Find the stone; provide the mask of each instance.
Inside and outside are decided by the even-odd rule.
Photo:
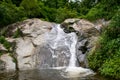
[[[71,30],[74,32],[76,31],[78,33],[79,31],[80,36],[88,38],[86,37],[97,36],[99,35],[99,31],[96,29],[94,24],[84,19],[68,19],[66,20],[60,25],[67,30],[64,31],[68,30],[66,31],[70,31],[67,29],[72,29],[68,27],[70,27],[74,28],[75,31]],[[65,28],[66,27],[68,28]]]
[[[73,24],[73,27],[74,29],[82,34],[82,36],[87,37],[96,36],[100,35],[99,34],[98,30],[94,27],[94,24],[86,20],[82,19],[80,20],[76,23]]]
[[[42,34],[38,36],[37,37],[32,39],[33,44],[37,45],[41,45],[45,44],[45,34]]]
[[[105,19],[100,19],[96,20],[93,24],[94,24],[96,29],[100,32],[102,32],[102,29],[107,26],[109,25],[110,21],[106,21]]]
[[[5,62],[1,60],[0,61],[0,71],[4,71],[5,69]]]
[[[17,47],[16,51],[18,63],[19,66],[18,66],[20,70],[33,69],[34,67],[35,66],[33,61],[32,60],[32,56],[34,53],[35,48],[32,43],[30,39],[30,38],[25,37],[24,39],[20,38],[17,39],[16,44],[17,42]]]
[[[81,20],[76,18],[72,18],[71,19],[67,19],[63,22],[65,23],[70,24],[76,23],[74,22]]]
[[[4,62],[5,71],[11,71],[16,69],[15,63],[13,61],[12,57],[9,56],[9,54],[3,54],[0,58],[0,60]]]
[[[2,50],[6,51],[7,49],[2,45],[4,44],[0,44],[0,50]]]
[[[89,38],[88,41],[89,44],[87,46],[88,49],[90,49],[94,47],[99,38],[99,35],[98,37],[94,36],[93,36]]]
[[[50,31],[52,27],[54,24],[55,23],[52,23],[40,20],[41,19],[30,19],[23,21],[27,23],[17,26],[22,30],[23,34],[27,34],[29,36],[33,37],[37,37],[37,36],[45,33],[46,32]]]
[[[11,43],[16,41],[15,40],[14,38],[13,38],[6,38],[7,41]]]

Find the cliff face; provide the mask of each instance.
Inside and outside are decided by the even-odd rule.
[[[40,59],[38,58],[43,58],[39,56],[38,50],[39,48],[39,52],[43,50],[42,48],[46,43],[46,39],[45,37],[46,33],[49,33],[54,25],[57,25],[54,23],[52,23],[44,21],[37,19],[29,19],[22,22],[16,23],[8,26],[8,28],[6,32],[6,36],[7,35],[5,39],[9,42],[12,43],[12,46],[11,47],[9,51],[5,48],[3,44],[0,44],[0,52],[1,50],[3,54],[0,57],[0,70],[2,71],[6,71],[19,69],[22,70],[35,69],[39,68],[36,66],[40,64]],[[104,25],[109,24],[105,22],[104,24],[99,22],[95,24],[83,19],[68,19],[61,23],[61,27],[63,28],[66,33],[75,32],[78,36],[78,42],[77,49],[78,53],[77,54],[77,58],[80,66],[81,65],[83,67],[88,67],[86,58],[86,54],[94,47],[95,40],[96,42],[97,40],[101,30],[102,29]],[[48,57],[45,53],[43,57],[49,58],[49,54]],[[46,53],[47,53],[47,48],[46,51],[45,49]],[[13,46],[14,45],[14,48]]]

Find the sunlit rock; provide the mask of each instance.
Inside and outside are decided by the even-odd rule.
[[[35,48],[32,43],[30,39],[31,38],[27,38],[27,37],[23,39],[22,38],[18,38],[16,42],[17,43],[17,47],[16,51],[17,57],[19,68],[20,69],[30,69],[34,68],[35,64],[34,66],[34,63],[32,59],[32,56],[34,53]]]

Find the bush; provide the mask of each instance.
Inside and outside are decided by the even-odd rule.
[[[40,15],[41,13],[41,17],[48,21],[55,22],[56,14],[57,12],[55,8],[42,7],[41,10]]]
[[[31,18],[39,16],[40,12],[39,4],[38,4],[37,0],[23,0],[20,5],[21,6],[23,7],[25,12],[27,16],[27,17]]]
[[[85,17],[87,19],[93,21],[97,19],[104,18],[107,20],[110,20],[115,14],[116,12],[117,14],[117,11],[120,7],[118,3],[119,3],[119,0],[115,1],[116,0],[105,0],[101,1],[89,10]],[[112,7],[111,8],[111,6],[112,6]]]
[[[96,49],[88,55],[89,65],[92,69],[97,70],[101,73],[100,74],[107,76],[110,76],[116,79],[120,79],[119,75],[120,73],[120,67],[119,69],[120,63],[119,65],[120,61],[120,11],[117,12],[117,13],[112,19],[110,24],[105,30],[101,36],[100,41],[99,39],[99,44],[97,46],[99,45],[99,47],[96,47]]]
[[[72,18],[75,17],[73,18],[77,17],[77,12],[73,10],[70,10],[66,8],[60,8],[57,10],[56,19],[55,17],[55,22],[59,22],[58,23],[62,22],[66,19],[68,18]]]
[[[92,8],[91,10],[90,8],[90,10],[85,17],[87,19],[91,21],[93,21],[100,18],[103,18],[104,13],[102,12],[104,12],[103,7],[102,5],[98,4],[97,5],[97,6]]]
[[[100,69],[101,74],[106,76],[110,76],[116,79],[120,79],[120,74],[119,76],[120,72],[120,58],[119,60],[120,56],[120,50],[119,48],[118,54],[111,59],[107,59]]]
[[[4,26],[15,22],[18,21],[22,20],[22,19],[25,15],[23,11],[23,8],[21,7],[17,7],[13,4],[2,2],[0,2],[0,28],[2,28]]]

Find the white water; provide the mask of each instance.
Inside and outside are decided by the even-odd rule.
[[[78,41],[77,36],[75,33],[68,33],[70,34],[65,33],[61,27],[59,26],[61,25],[56,25],[58,26],[54,26],[50,33],[48,33],[46,37],[47,37],[48,45],[50,46],[50,50],[52,53],[52,58],[57,60],[58,58],[59,60],[59,54],[61,53],[57,52],[59,53],[54,52],[57,51],[58,48],[65,46],[67,46],[69,50],[69,53],[66,53],[66,50],[61,51],[69,56],[70,54],[69,64],[67,66],[57,66],[60,64],[56,61],[53,61],[58,63],[54,64],[53,62],[53,69],[60,69],[64,68],[65,70],[64,72],[67,74],[63,75],[65,74],[61,74],[65,77],[81,77],[81,76],[83,77],[89,75],[94,74],[93,71],[92,71],[89,69],[84,68],[80,67],[76,67],[76,61],[77,63],[76,54],[77,39]],[[66,67],[66,70],[65,68]]]
[[[76,47],[77,41],[77,37],[75,33],[71,33],[67,35],[72,36],[70,38],[71,42],[71,46],[70,44],[69,47],[71,55],[69,63],[69,65],[67,66],[71,67],[75,67],[76,65]],[[68,44],[67,43],[67,45],[68,45]]]

